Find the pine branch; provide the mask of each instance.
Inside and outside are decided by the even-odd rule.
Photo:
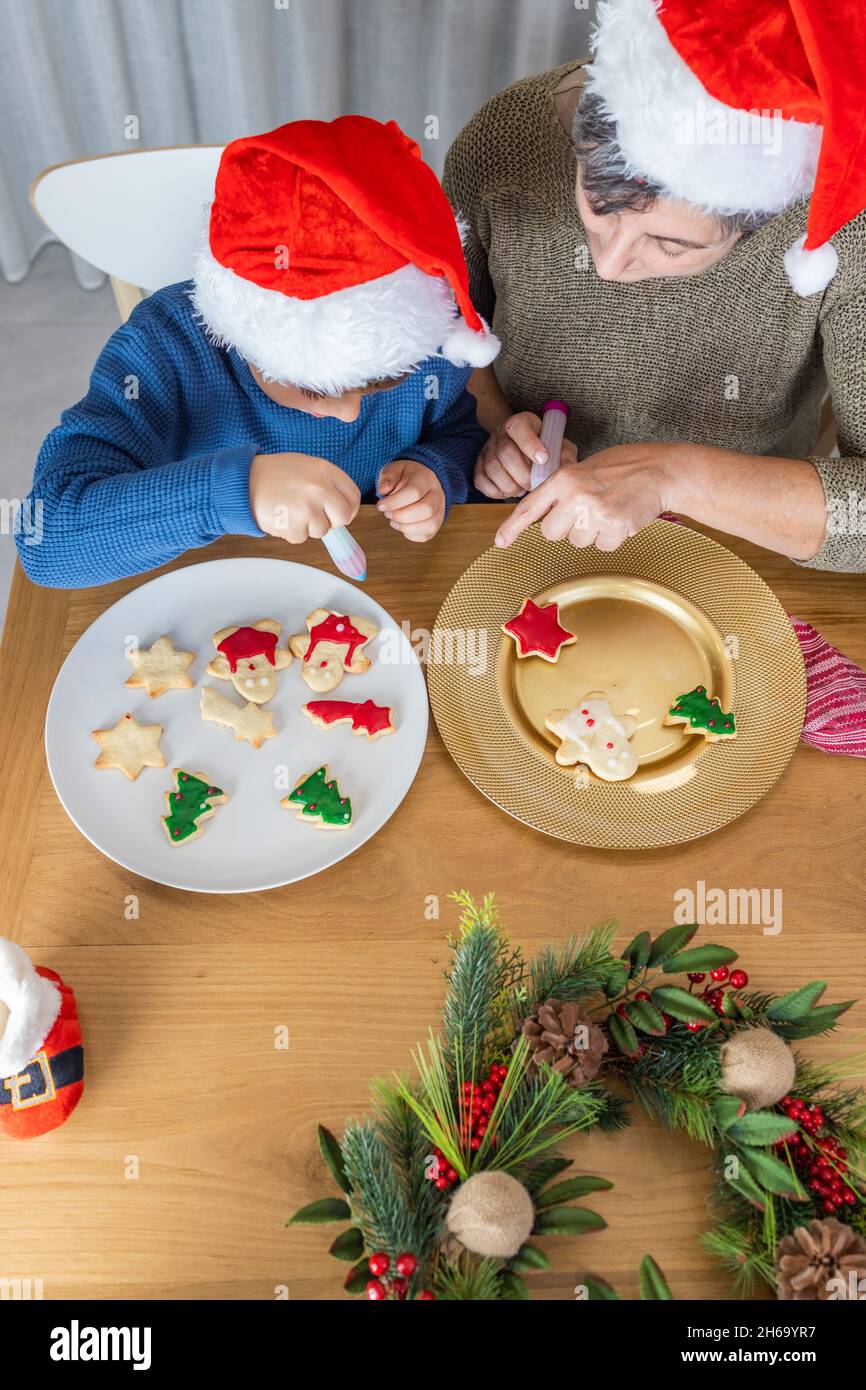
[[[500,1299],[500,1263],[490,1259],[473,1260],[469,1255],[461,1255],[457,1261],[440,1259],[434,1278],[434,1290],[438,1299],[448,1301],[496,1301]]]
[[[551,997],[563,1000],[577,1000],[602,990],[616,961],[610,952],[617,924],[610,922],[594,926],[581,938],[570,937],[563,945],[546,945],[529,967],[528,998],[530,1005],[542,1002]]]
[[[346,1128],[341,1147],[345,1167],[352,1189],[351,1202],[354,1222],[362,1231],[367,1251],[384,1251],[393,1258],[402,1252],[411,1251],[419,1261],[419,1271],[415,1277],[422,1279],[429,1254],[429,1233],[423,1221],[419,1222],[415,1210],[408,1204],[403,1180],[394,1165],[384,1139],[368,1119],[362,1123],[350,1122]]]
[[[421,1248],[438,1238],[442,1225],[445,1205],[435,1185],[427,1175],[430,1152],[429,1140],[411,1109],[400,1094],[386,1080],[376,1079],[371,1084],[374,1122],[391,1156],[392,1161],[402,1181],[407,1200],[413,1209],[418,1241]]]
[[[480,908],[467,893],[456,893],[451,896],[464,909],[459,924],[460,937],[452,942],[453,964],[446,974],[448,990],[442,1013],[445,1057],[450,1076],[454,1079],[458,1071],[465,1077],[473,1079],[491,1043],[501,1033],[511,991],[523,973],[523,960],[519,949],[511,948],[501,928],[492,895],[486,895]]]

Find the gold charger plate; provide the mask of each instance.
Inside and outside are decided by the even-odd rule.
[[[513,817],[548,834],[588,847],[649,848],[687,842],[729,823],[758,801],[780,776],[797,746],[805,714],[806,684],[801,648],[785,611],[764,581],[731,551],[692,529],[659,519],[612,553],[547,542],[534,526],[507,550],[489,549],[455,583],[438,614],[430,647],[428,683],[435,722],[452,757],[473,785]],[[640,758],[637,774],[627,781],[607,784],[582,768],[560,768],[553,758],[559,742],[544,726],[545,715],[555,707],[569,708],[590,691],[605,691],[615,712],[633,714],[639,726],[632,742]],[[525,598],[559,602],[561,622],[579,637],[552,664],[538,657],[518,659],[515,644],[500,627],[518,612]],[[662,721],[675,696],[702,683],[736,718],[737,738],[712,744]],[[478,660],[486,641],[486,663]]]

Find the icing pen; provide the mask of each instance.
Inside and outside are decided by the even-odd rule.
[[[342,574],[351,579],[362,581],[366,579],[367,564],[365,554],[345,526],[329,529],[323,539],[323,543],[335,565]]]
[[[563,401],[554,399],[546,402],[542,408],[542,424],[540,434],[541,443],[547,448],[547,460],[543,463],[532,462],[530,477],[530,490],[534,489],[556,471],[560,464],[561,449],[569,408]]]

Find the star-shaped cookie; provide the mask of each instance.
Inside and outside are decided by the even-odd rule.
[[[555,601],[545,605],[538,605],[528,597],[523,603],[520,613],[503,624],[501,630],[515,641],[517,655],[519,660],[535,654],[552,663],[557,661],[562,647],[576,643],[577,637],[559,623],[558,605]]]
[[[275,736],[277,732],[271,712],[251,702],[239,706],[212,687],[204,686],[201,690],[200,707],[203,720],[225,726],[234,730],[236,741],[247,741],[259,749],[265,740]]]
[[[195,684],[187,672],[195,656],[194,652],[175,649],[170,635],[161,635],[149,649],[140,649],[130,654],[129,659],[133,663],[134,673],[125,681],[126,688],[144,688],[149,697],[156,697],[170,689],[190,689]]]
[[[92,731],[92,736],[100,745],[101,751],[93,765],[98,769],[118,768],[131,780],[135,780],[144,767],[165,767],[166,761],[159,747],[159,741],[163,731],[163,725],[140,725],[131,713],[125,713],[113,728]]]

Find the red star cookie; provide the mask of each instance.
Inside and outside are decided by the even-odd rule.
[[[555,601],[541,607],[528,597],[523,603],[520,613],[502,625],[502,631],[514,639],[519,660],[531,655],[537,655],[552,663],[557,661],[562,647],[576,642],[576,636],[561,625],[558,619],[558,605]]]

